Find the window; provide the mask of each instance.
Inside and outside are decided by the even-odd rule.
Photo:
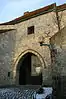
[[[34,32],[34,26],[30,26],[32,27],[28,27],[28,34],[33,34]]]
[[[8,77],[10,77],[10,72],[8,72]]]

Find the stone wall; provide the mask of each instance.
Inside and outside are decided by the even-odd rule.
[[[65,61],[66,57],[66,28],[65,26],[62,30],[51,38],[51,44],[55,46],[53,47],[55,48],[57,52],[55,65],[58,67],[53,67],[54,70],[55,68],[59,70],[55,71],[57,72],[61,75],[66,75],[66,59]]]
[[[60,29],[64,28],[66,25],[66,10],[61,10],[63,11],[59,11],[58,13],[60,26]]]
[[[48,59],[46,50],[47,52],[47,47],[41,47],[39,43],[38,38],[42,36],[44,37],[44,41],[45,43],[49,43],[49,37],[56,33],[58,30],[57,24],[56,26],[55,23],[53,21],[53,16],[56,16],[55,12],[52,12],[42,15],[36,17],[20,23],[15,25],[16,29],[17,27],[16,40],[16,45],[15,49],[17,49],[15,53],[15,61],[16,59],[20,54],[22,52],[27,49],[33,49],[40,53],[44,57],[45,57],[47,61]],[[33,34],[28,35],[27,32],[27,28],[30,26],[34,26],[35,28],[35,33]]]
[[[56,17],[56,13],[54,12],[49,12],[49,13],[42,15],[36,17],[31,19],[27,20],[15,25],[16,29],[17,27],[16,40],[15,53],[14,60],[15,63],[20,54],[24,52],[26,50],[30,49],[36,51],[42,56],[45,62],[46,67],[47,68],[43,70],[43,81],[47,80],[46,81],[47,84],[48,75],[50,75],[50,70],[51,70],[50,68],[52,67],[48,67],[51,65],[50,50],[48,46],[43,46],[41,47],[39,43],[39,37],[43,36],[44,38],[44,43],[49,44],[49,37],[50,37],[55,34],[58,30],[58,28],[57,24],[54,23],[54,21],[53,17]],[[28,35],[27,32],[27,28],[31,26],[34,26],[35,27],[34,34],[32,34]],[[16,67],[17,69],[17,64]],[[50,79],[49,81],[51,81]]]
[[[61,96],[63,98],[61,99],[65,99],[66,97],[66,28],[65,26],[62,30],[51,38],[51,44],[55,45],[54,46],[54,48],[56,52],[54,59],[55,57],[55,59],[52,66],[52,74],[53,78],[52,76],[53,80],[53,84],[54,92],[53,91],[54,97],[57,97],[54,99],[60,99]]]
[[[52,79],[51,72],[51,59],[50,50],[48,46],[40,46],[39,42],[39,38],[43,37],[44,39],[44,43],[49,44],[50,44],[50,42],[49,38],[50,38],[58,32],[58,24],[55,22],[57,21],[56,18],[56,13],[54,12],[48,12],[48,13],[38,16],[22,22],[11,26],[0,26],[0,31],[2,27],[2,31],[4,28],[4,30],[10,28],[8,29],[13,29],[15,30],[11,30],[7,32],[5,32],[0,34],[0,58],[1,56],[0,61],[0,84],[15,84],[17,72],[16,73],[18,63],[21,57],[27,52],[31,52],[36,55],[38,56],[38,57],[41,61],[43,68],[43,80],[44,84],[51,84],[52,80],[50,79]],[[34,34],[32,34],[28,35],[27,32],[27,28],[31,26],[34,26],[35,30],[34,28]],[[59,36],[57,36],[57,40],[54,40],[53,42],[53,38],[52,41],[53,43],[54,41],[54,45],[59,45],[60,47],[60,40],[62,39],[58,40]],[[66,18],[65,17],[65,13],[66,13],[64,9],[63,14],[63,16],[61,22],[63,21],[64,23],[63,27],[64,27],[66,23],[65,22]],[[10,72],[10,77],[8,77],[8,72]],[[62,47],[64,47],[65,43],[64,45],[64,42]],[[59,32],[58,35],[60,35]],[[64,31],[63,33],[65,33]],[[63,38],[65,38],[64,36]],[[60,15],[60,12],[59,13]]]
[[[57,52],[56,59],[56,60],[59,64],[60,62],[61,68],[58,64],[59,68],[56,68],[60,70],[57,72],[62,74],[60,75],[65,75],[66,68],[65,70],[64,67],[65,69],[65,65],[63,64],[66,64],[65,61],[66,54],[65,56],[66,50],[65,52],[66,48],[66,10],[62,10],[64,11],[59,11],[58,14],[59,19],[60,31],[55,34],[55,35],[50,38],[50,42],[54,47]],[[56,62],[55,64],[57,65]],[[54,68],[54,70],[55,70],[55,69]]]
[[[12,66],[13,62],[14,51],[15,45],[15,30],[10,31],[6,32],[0,34],[0,85],[4,85],[14,83],[12,81],[13,77],[11,76],[13,76],[12,69],[13,64]]]

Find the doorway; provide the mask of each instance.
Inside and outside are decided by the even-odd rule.
[[[31,75],[32,69],[31,70],[32,66],[32,59],[34,61],[32,58],[33,55],[36,57],[38,57],[33,54],[32,53],[28,53],[24,55],[21,60],[23,61],[20,63],[19,76],[19,85],[41,85],[42,83],[42,73],[41,73],[38,75]],[[38,59],[38,61],[39,61],[39,60]]]

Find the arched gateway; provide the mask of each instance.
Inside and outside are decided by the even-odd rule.
[[[20,85],[41,85],[42,83],[42,70],[44,66],[44,63],[42,58],[41,55],[40,55],[35,51],[31,50],[27,50],[29,51],[26,51],[20,55],[18,61],[17,60],[18,63],[16,67],[16,74],[15,72],[16,79],[16,83]]]

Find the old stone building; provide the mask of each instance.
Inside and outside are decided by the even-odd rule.
[[[50,5],[31,12],[25,12],[24,15],[9,22],[4,23],[0,24],[0,85],[8,85],[12,84],[21,85],[25,85],[29,84],[38,85],[44,84],[45,85],[51,85],[52,83],[52,76],[58,73],[58,69],[56,70],[55,62],[56,58],[54,54],[56,50],[56,53],[65,53],[61,55],[63,59],[63,57],[64,57],[61,68],[62,68],[60,72],[61,75],[66,75],[66,69],[65,64],[66,64],[65,60],[64,60],[66,56],[65,55],[66,53],[63,51],[66,51],[66,4],[60,5],[61,6],[56,6],[56,4],[52,4]],[[44,44],[44,46],[40,46],[40,44]],[[53,51],[54,49],[54,53],[52,56]],[[58,60],[60,58],[59,56]],[[60,62],[59,63],[60,65]]]

